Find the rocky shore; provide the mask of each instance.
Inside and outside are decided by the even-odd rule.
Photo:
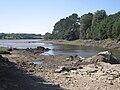
[[[118,59],[114,56],[113,56],[111,52],[107,51],[101,52],[91,57],[87,58],[75,55],[76,56],[45,56],[40,53],[42,52],[38,52],[31,49],[25,49],[23,50],[14,50],[10,52],[12,54],[1,54],[0,59],[0,90],[27,90],[25,89],[32,90],[120,90],[120,63]]]
[[[120,50],[120,41],[115,41],[108,39],[104,40],[100,40],[98,41],[92,40],[77,40],[73,41],[59,40],[48,41],[44,41],[42,42],[47,42],[55,44],[62,44],[75,45],[81,46],[94,47],[105,48],[109,49],[113,49]]]

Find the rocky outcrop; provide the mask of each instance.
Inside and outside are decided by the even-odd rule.
[[[25,49],[25,50],[35,53],[41,53],[51,50],[49,48],[41,47],[43,46],[39,46],[36,48],[29,48]]]
[[[45,51],[49,51],[51,49],[47,48],[41,46],[39,46],[35,49]]]
[[[104,62],[113,64],[117,64],[120,63],[118,59],[114,56],[113,55],[112,53],[108,51],[103,51],[105,52],[101,52],[97,54],[94,56],[90,57],[86,59],[86,62],[93,62],[91,63]]]

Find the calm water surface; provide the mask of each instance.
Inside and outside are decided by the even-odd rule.
[[[23,49],[28,48],[36,48],[38,46],[42,46],[48,48],[52,49],[51,50],[42,54],[47,55],[79,55],[83,57],[87,57],[92,56],[101,51],[104,51],[108,49],[95,48],[87,47],[83,47],[71,45],[62,45],[54,44],[48,43],[50,44],[46,43],[41,43],[40,41],[42,40],[38,39],[25,39],[21,40],[0,40],[0,47],[9,47],[22,49],[25,48]],[[119,58],[120,58],[120,52],[118,51],[112,50],[113,54]]]

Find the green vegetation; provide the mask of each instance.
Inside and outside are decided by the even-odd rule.
[[[12,48],[0,47],[0,54],[10,54],[10,51],[12,51]]]
[[[0,52],[3,51],[8,51],[8,48],[2,47],[0,47]]]
[[[89,14],[83,14],[85,15],[81,16],[80,23],[80,38],[82,39],[86,39],[87,37],[87,35],[86,35],[89,30],[90,30],[92,23],[93,18],[93,14],[91,13],[87,13]]]
[[[13,34],[15,33],[8,34],[4,33],[0,33],[0,39],[41,39],[42,37],[42,35],[40,34]]]
[[[46,33],[44,37],[46,39],[64,39],[68,40],[85,39],[83,40],[87,39],[100,40],[108,39],[117,40],[119,41],[120,39],[120,12],[110,15],[107,15],[105,10],[97,10],[94,14],[92,13],[85,14],[80,17],[76,14],[75,13],[71,15],[68,17],[61,19],[54,25],[54,28],[51,34],[50,33]]]
[[[52,35],[47,33],[46,35],[45,33],[45,37],[47,40],[49,36],[51,40],[52,39],[61,39],[74,40],[79,38],[79,18],[77,14],[72,14],[71,16],[67,17],[64,19],[62,19],[55,24],[54,29],[52,33]]]
[[[44,36],[45,39],[53,39],[52,34],[47,32]]]

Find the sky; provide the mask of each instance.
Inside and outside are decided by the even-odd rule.
[[[108,15],[111,14],[118,13],[116,12],[120,11],[120,0],[0,0],[0,33],[29,33],[42,34],[42,35],[46,33],[46,32],[50,32],[51,33],[56,22],[63,18],[64,18],[74,13],[76,13],[80,16],[89,12],[93,13],[97,11],[98,10],[104,9]]]

